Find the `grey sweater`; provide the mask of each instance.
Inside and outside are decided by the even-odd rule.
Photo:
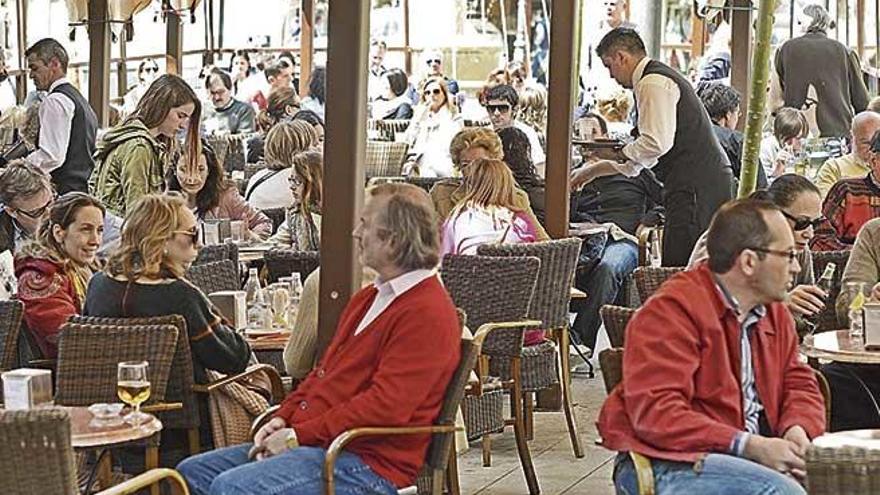
[[[864,283],[869,290],[880,281],[880,218],[875,218],[864,224],[858,234],[842,276],[841,285],[842,290],[836,302],[836,310],[840,322],[848,322],[849,295],[845,289],[847,282]]]

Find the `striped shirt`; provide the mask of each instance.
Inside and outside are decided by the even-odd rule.
[[[757,434],[759,430],[759,418],[763,407],[756,387],[754,367],[750,343],[750,338],[755,324],[766,315],[766,306],[760,305],[752,308],[740,322],[740,331],[741,367],[740,380],[743,402],[743,410],[745,430],[736,435],[730,447],[730,452],[738,456],[742,456],[749,434]],[[739,303],[716,278],[716,285],[728,307],[739,317],[742,313]]]
[[[839,180],[829,191],[823,203],[823,214],[826,219],[816,231],[810,245],[813,251],[847,250],[851,249],[859,230],[868,220],[880,216],[880,185],[871,173],[862,177]]]

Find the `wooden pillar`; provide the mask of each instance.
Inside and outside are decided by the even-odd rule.
[[[334,206],[325,210],[322,225],[319,319],[317,343],[318,356],[323,354],[333,337],[339,316],[353,293],[359,289],[362,276],[352,235],[363,200],[365,179],[364,170],[366,131],[367,56],[369,39],[369,24],[370,0],[349,0],[330,3],[327,67],[326,141],[324,148],[324,202]]]
[[[410,34],[410,0],[403,0],[404,45],[405,47],[405,70],[408,75],[411,75],[413,70],[412,63],[412,54]]]
[[[183,65],[182,57],[183,47],[183,36],[180,15],[176,12],[169,9],[166,13],[166,73],[178,75],[182,75]]]
[[[126,61],[127,55],[127,48],[126,29],[123,29],[118,38],[120,51],[120,58],[117,64],[117,97],[123,97],[127,92],[127,65]]]
[[[695,7],[691,18],[691,59],[695,59],[703,56],[705,47],[705,23],[703,19],[697,16]]]
[[[752,5],[750,0],[733,0],[731,4],[733,8],[731,19],[731,84],[742,96],[741,108],[744,112],[748,107],[749,87],[751,64],[752,36]],[[743,131],[746,119],[739,119],[738,130]]]
[[[861,61],[865,54],[865,39],[866,35],[865,26],[866,9],[865,0],[856,0],[856,26],[857,24],[856,38],[857,52]],[[880,19],[875,19],[875,22],[880,22]]]
[[[576,86],[576,48],[578,44],[577,30],[579,9],[577,0],[554,0],[551,7],[549,87],[548,118],[547,139],[546,187],[547,191],[546,217],[548,233],[554,238],[563,238],[568,236],[569,216],[569,174],[571,158],[571,139],[572,113]]]
[[[27,4],[26,0],[16,0],[17,24],[18,62],[22,73],[16,77],[16,95],[17,101],[20,105],[25,101],[27,93],[27,61],[24,54],[27,48]]]
[[[300,53],[300,72],[299,93],[302,98],[306,97],[308,93],[308,85],[313,66],[314,20],[314,0],[301,0],[301,27],[300,40],[301,44]]]
[[[90,48],[89,57],[89,101],[96,115],[99,126],[106,127],[109,123],[109,100],[110,48],[111,33],[107,22],[109,10],[107,0],[91,0],[88,5],[88,32]]]

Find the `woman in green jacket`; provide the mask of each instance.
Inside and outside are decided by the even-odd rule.
[[[138,104],[134,112],[119,125],[107,131],[98,144],[95,156],[96,165],[90,180],[90,191],[113,213],[124,218],[129,208],[144,195],[163,192],[165,172],[174,165],[180,155],[196,161],[201,154],[199,132],[201,104],[193,89],[180,77],[172,75],[163,75],[152,83]],[[181,132],[185,132],[184,153],[180,151],[176,136]],[[190,164],[193,170],[198,164]]]

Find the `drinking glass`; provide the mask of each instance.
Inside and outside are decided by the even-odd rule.
[[[291,293],[291,297],[297,298],[301,297],[303,289],[301,274],[298,272],[293,272],[291,275],[290,289]]]
[[[278,282],[270,285],[270,300],[274,317],[272,322],[274,327],[283,328],[287,325],[287,318],[288,308],[290,301],[290,293],[288,284],[282,282]]]
[[[245,238],[245,232],[246,228],[244,222],[239,220],[234,220],[230,222],[231,239],[233,243],[240,243],[244,242]]]
[[[149,415],[140,412],[140,405],[150,397],[150,383],[147,376],[148,366],[148,362],[144,361],[138,362],[122,362],[118,363],[117,385],[117,396],[125,403],[134,407],[134,411],[123,418],[127,423],[134,424],[139,427],[141,423],[149,419]]]
[[[847,300],[850,302],[848,307],[849,311],[848,315],[850,320],[850,325],[849,329],[850,337],[856,338],[860,338],[864,335],[863,307],[868,298],[869,294],[866,290],[866,284],[862,282],[848,282],[846,286]]]

